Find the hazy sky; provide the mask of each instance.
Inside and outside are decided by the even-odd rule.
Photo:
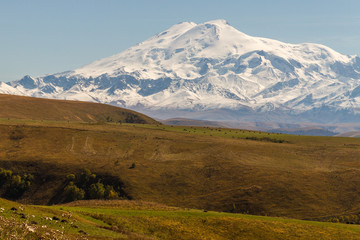
[[[216,19],[225,19],[234,27],[243,32],[250,35],[271,38],[290,43],[313,42],[324,44],[344,54],[355,55],[360,55],[360,0],[252,0],[245,1],[237,0],[183,0],[179,1],[163,0],[57,0],[0,0],[0,81],[10,81],[19,79],[25,75],[37,76],[71,70],[90,63],[95,60],[115,54],[160,32],[179,22],[188,21],[199,23]]]

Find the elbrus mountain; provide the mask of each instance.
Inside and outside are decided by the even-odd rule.
[[[0,92],[12,94],[49,98],[91,101],[110,104],[133,109],[159,118],[184,117],[213,120],[264,121],[334,123],[354,122],[360,118],[360,57],[343,55],[325,46],[311,43],[290,44],[270,39],[250,36],[235,29],[224,20],[216,20],[199,24],[184,22],[177,24],[141,43],[113,56],[99,60],[75,70],[56,74],[37,77],[26,76],[19,80],[0,84]]]

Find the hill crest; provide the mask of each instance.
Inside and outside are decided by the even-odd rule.
[[[47,99],[19,96],[0,94],[0,118],[30,119],[35,120],[73,121],[90,122],[112,122],[123,123],[127,122],[138,123],[159,124],[158,122],[147,116],[134,111],[104,104],[77,101],[61,100]]]

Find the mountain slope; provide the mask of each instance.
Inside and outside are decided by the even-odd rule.
[[[25,94],[7,84],[3,82],[0,82],[0,94],[5,94],[18,95],[22,95]]]
[[[30,119],[37,120],[76,121],[97,122],[101,121],[116,122],[130,122],[154,124],[159,124],[156,121],[142,114],[129,110],[121,108],[103,104],[86,102],[57,100],[44,99],[29,97],[17,96],[0,94],[0,118]]]
[[[128,107],[166,118],[178,116],[186,117],[183,112],[207,112],[219,109],[231,110],[231,119],[244,120],[244,113],[249,119],[278,120],[279,114],[284,121],[303,120],[342,122],[353,121],[360,112],[360,58],[356,56],[345,56],[323,45],[306,43],[302,44],[289,44],[269,39],[249,36],[235,29],[222,19],[199,24],[188,22],[177,24],[153,37],[118,54],[102,59],[78,69],[72,71],[35,78],[28,76],[8,84],[27,95],[54,98],[94,101]],[[205,114],[199,118],[213,120],[218,120],[216,114]],[[267,113],[275,113],[273,117]]]
[[[284,216],[293,218],[326,220],[345,215],[358,215],[360,207],[359,199],[360,195],[360,139],[353,138],[295,136],[233,129],[139,124],[90,124],[74,122],[53,122],[4,119],[0,125],[0,167],[9,170],[18,175],[32,174],[34,178],[31,185],[18,200],[23,203],[42,204],[53,204],[62,200],[59,194],[63,192],[67,175],[72,174],[79,176],[82,168],[87,168],[97,176],[119,184],[130,199],[149,201],[175,206],[220,211],[226,211],[274,216]],[[0,196],[6,186],[0,187]]]

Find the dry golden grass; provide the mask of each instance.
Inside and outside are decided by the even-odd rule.
[[[226,129],[201,128],[127,124],[88,124],[72,122],[4,121],[0,126],[0,165],[18,171],[35,173],[37,181],[29,192],[24,195],[20,201],[47,204],[62,185],[63,180],[67,174],[76,172],[85,167],[98,174],[105,174],[117,177],[124,182],[126,191],[133,199],[156,202],[173,206],[277,216],[284,216],[305,219],[326,219],[330,217],[359,212],[360,204],[357,200],[360,195],[360,139],[348,138],[292,136]],[[262,141],[263,137],[281,139],[284,143]],[[259,141],[244,138],[257,136]],[[19,140],[11,135],[22,135]],[[133,162],[137,167],[129,169]]]
[[[88,122],[126,122],[126,119],[130,116],[136,117],[137,120],[146,123],[153,124],[158,122],[145,115],[129,110],[104,104],[86,102],[76,101],[54,100],[19,96],[0,94],[0,118],[20,119],[37,120],[75,121]]]
[[[118,209],[137,210],[150,210],[165,211],[182,210],[186,210],[181,208],[175,207],[171,207],[163,204],[152,202],[141,201],[131,200],[80,200],[72,202],[68,203],[62,205],[64,206],[71,207],[82,207],[105,208],[114,208]]]
[[[78,173],[83,168],[88,168],[98,175],[111,176],[123,182],[127,194],[134,199],[155,202],[172,206],[276,216],[284,216],[305,219],[318,219],[325,220],[334,216],[360,213],[360,139],[355,138],[293,136],[229,129],[136,124],[100,123],[109,116],[115,123],[126,115],[126,110],[106,105],[71,101],[72,102],[0,95],[0,116],[5,117],[0,120],[0,167],[11,169],[16,173],[30,173],[35,175],[34,183],[19,201],[40,204],[56,203],[57,196],[61,193],[66,175],[72,173]],[[156,123],[148,117],[143,118],[150,122]],[[85,123],[95,119],[94,123]]]

